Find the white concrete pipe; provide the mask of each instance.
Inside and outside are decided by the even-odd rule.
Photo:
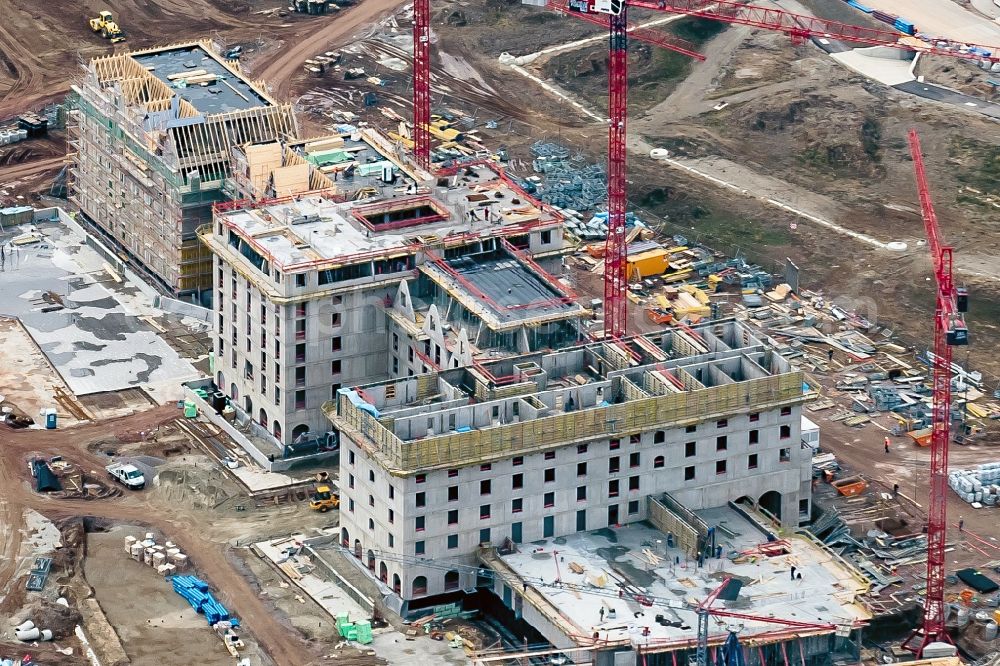
[[[16,630],[15,633],[16,638],[21,641],[28,642],[38,640],[41,635],[41,631],[37,628],[32,628],[25,631]]]
[[[28,631],[36,627],[33,622],[34,621],[28,620],[21,624],[16,627],[16,631]]]

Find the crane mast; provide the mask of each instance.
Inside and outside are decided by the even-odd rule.
[[[610,51],[608,73],[609,117],[608,158],[608,228],[605,252],[604,305],[604,332],[606,338],[618,338],[625,335],[627,310],[626,239],[625,229],[627,205],[626,159],[627,81],[628,72],[627,33],[627,8],[622,6],[620,12],[610,16],[609,39]]]
[[[945,556],[947,529],[947,490],[948,456],[951,428],[952,346],[968,344],[968,330],[960,313],[967,311],[967,300],[963,290],[961,299],[954,284],[953,267],[953,247],[942,245],[939,227],[926,177],[919,137],[915,129],[911,129],[908,136],[918,188],[925,231],[932,258],[936,283],[934,323],[934,357],[931,361],[933,393],[932,400],[932,428],[928,519],[927,584],[922,627],[912,633],[904,645],[920,655],[928,643],[939,641],[952,642],[945,629],[944,589],[945,585]]]
[[[414,0],[413,9],[413,127],[414,157],[418,166],[425,170],[430,168],[430,135],[429,131],[430,115],[430,13],[429,0]]]

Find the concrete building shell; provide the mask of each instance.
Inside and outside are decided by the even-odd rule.
[[[215,221],[198,232],[214,258],[216,384],[257,423],[258,436],[272,438],[277,454],[304,433],[321,434],[332,428],[320,408],[342,387],[395,376],[406,376],[470,361],[478,353],[459,327],[429,325],[449,320],[418,298],[410,296],[410,287],[428,279],[423,272],[468,254],[502,252],[533,280],[553,282],[530,258],[533,253],[558,252],[562,245],[561,217],[541,207],[490,168],[476,168],[446,184],[372,200],[344,201],[337,191],[323,191],[280,200],[229,203],[216,207]],[[564,304],[560,316],[564,321],[585,316],[582,306]],[[467,349],[460,354],[453,344],[459,333],[466,338]],[[552,286],[553,300],[566,301],[567,297]],[[399,219],[405,211],[418,211],[412,219]],[[522,252],[505,239],[521,244]]]
[[[800,442],[800,405],[811,398],[801,374],[736,321],[719,321],[688,331],[676,329],[611,343],[595,343],[345,389],[324,408],[341,434],[342,542],[408,601],[475,586],[475,576],[464,569],[449,577],[436,566],[422,566],[420,560],[473,564],[481,544],[522,543],[649,519],[646,497],[668,492],[691,509],[711,508],[742,499],[764,507],[786,524],[795,526],[810,511],[810,453]]]
[[[85,222],[166,293],[176,296],[197,294],[211,287],[211,256],[195,235],[197,227],[211,221],[212,204],[226,198],[222,187],[230,171],[230,151],[233,146],[294,136],[298,129],[290,106],[278,104],[240,73],[237,66],[219,57],[209,42],[194,42],[98,57],[86,64],[84,78],[73,89],[80,99],[71,128],[72,157],[70,198],[79,208]],[[193,77],[197,83],[181,83]]]

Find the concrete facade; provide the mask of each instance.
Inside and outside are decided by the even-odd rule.
[[[491,399],[482,384],[504,393],[505,387],[484,379],[478,367],[344,391],[333,419],[341,434],[341,541],[407,600],[473,587],[475,575],[461,567],[443,572],[442,563],[473,564],[481,544],[524,543],[647,519],[647,497],[669,492],[691,510],[709,508],[740,500],[763,507],[787,525],[795,525],[810,511],[810,451],[801,447],[800,404],[808,398],[802,391],[801,376],[731,321],[714,337],[705,329],[709,353],[670,361],[682,382],[701,375],[707,384],[691,385],[691,391],[663,393],[685,416],[677,419],[650,417],[657,427],[641,426],[631,411],[659,390],[650,380],[641,393],[622,388],[630,378],[634,386],[660,371],[646,366],[613,371],[582,385],[575,382],[610,345],[595,344],[585,350],[595,358],[570,360],[580,349],[509,359],[504,368],[531,365],[548,372],[547,378],[506,386],[516,397]],[[759,372],[742,374],[746,386],[709,368],[749,369],[744,360],[752,360]],[[631,347],[680,348],[678,341],[664,341],[674,332]],[[714,402],[712,388],[735,393],[721,405]],[[635,404],[614,396],[620,389],[632,393]],[[751,384],[770,380],[766,390],[751,389]],[[746,340],[743,348],[732,348],[725,341]],[[380,552],[410,559],[382,560]]]
[[[212,252],[214,276],[216,384],[271,437],[279,451],[303,436],[320,437],[332,429],[321,407],[335,398],[339,388],[437,368],[430,339],[436,339],[437,355],[442,368],[454,361],[452,352],[441,353],[456,335],[467,335],[429,312],[426,301],[411,301],[409,285],[417,283],[425,263],[444,260],[439,255],[460,256],[496,246],[505,235],[522,237],[527,249],[558,250],[562,245],[561,218],[543,211],[526,198],[517,218],[507,221],[502,210],[491,220],[469,221],[468,211],[483,208],[461,200],[460,192],[501,192],[508,202],[516,194],[490,169],[481,169],[469,176],[474,184],[359,203],[341,201],[331,192],[309,194],[260,206],[250,203],[219,208],[212,226],[202,230],[202,240]],[[396,211],[425,205],[429,195],[441,210],[440,219],[408,226],[403,234],[366,225],[360,218],[374,206],[394,206]],[[458,238],[444,248],[431,248],[412,240],[416,234]],[[473,359],[471,348],[455,357],[467,363]],[[582,317],[585,311],[577,305],[566,317]]]

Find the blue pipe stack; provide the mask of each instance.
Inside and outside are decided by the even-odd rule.
[[[234,627],[239,627],[238,619],[230,617],[228,610],[217,601],[209,590],[206,582],[194,576],[179,575],[170,577],[174,591],[184,598],[199,613],[204,614],[209,625],[214,625],[219,622],[228,620]]]

